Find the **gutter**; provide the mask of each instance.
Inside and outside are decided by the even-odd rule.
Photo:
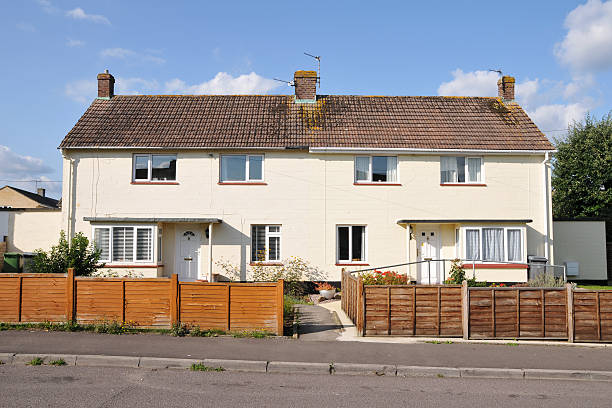
[[[309,150],[310,153],[337,154],[361,154],[374,153],[385,154],[383,153],[396,154],[433,153],[438,154],[489,154],[493,155],[497,154],[502,155],[538,155],[554,153],[558,150],[528,150],[506,149],[439,149],[417,148],[365,148],[343,147],[311,147]]]

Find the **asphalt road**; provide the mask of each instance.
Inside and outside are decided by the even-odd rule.
[[[322,341],[298,341],[286,338],[269,338],[261,339],[225,337],[215,338],[172,337],[167,335],[113,335],[89,333],[45,332],[33,332],[8,330],[0,332],[0,352],[18,353],[89,354],[205,359],[205,358],[327,363],[334,362],[460,367],[524,368],[612,371],[612,348],[600,348],[530,345],[456,344],[401,344]]]
[[[473,407],[478,406],[497,407],[609,407],[612,399],[612,388],[609,383],[588,381],[555,381],[472,379],[367,377],[204,372],[83,367],[17,366],[0,366],[0,407],[204,407],[208,406],[257,407],[373,407]]]

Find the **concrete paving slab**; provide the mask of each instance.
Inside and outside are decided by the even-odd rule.
[[[476,378],[505,378],[520,379],[524,378],[524,374],[523,370],[519,369],[491,368],[461,368],[461,377],[465,377],[467,378],[471,377]]]
[[[206,365],[214,368],[221,367],[226,371],[249,372],[259,372],[263,373],[267,372],[267,367],[268,363],[265,361],[237,360],[216,359],[206,359],[202,361]]]
[[[135,368],[139,367],[139,357],[114,356],[92,355],[80,355],[77,357],[76,364],[78,366],[95,366],[118,367],[128,367]]]
[[[293,362],[268,362],[267,373],[286,373],[309,374],[330,374],[330,364],[324,363],[315,363]]]
[[[432,367],[410,366],[397,366],[397,376],[408,377],[433,377],[444,378],[449,377],[456,378],[460,378],[461,374],[461,370],[457,368],[447,367]]]
[[[20,364],[27,365],[31,361],[36,358],[40,358],[45,362],[42,364],[48,364],[52,361],[56,361],[61,359],[65,361],[66,365],[75,365],[76,355],[56,354],[44,354],[15,354],[12,360],[12,364]]]
[[[365,364],[339,363],[334,363],[332,371],[334,375],[355,375],[392,376],[396,376],[396,367],[393,365]]]

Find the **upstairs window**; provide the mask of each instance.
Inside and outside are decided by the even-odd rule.
[[[397,182],[397,156],[355,156],[355,183],[393,183]]]
[[[452,184],[456,183],[475,184],[483,183],[482,170],[482,158],[478,157],[469,157],[459,156],[455,157],[451,156],[442,156],[440,161],[441,175],[441,184],[449,183]]]
[[[176,163],[177,159],[176,155],[170,155],[166,154],[162,155],[150,154],[135,154],[133,161],[133,180],[146,182],[149,181],[176,181]]]
[[[281,234],[281,225],[253,225],[251,236],[252,241],[251,246],[251,258],[252,262],[275,262],[281,260],[280,246]]]
[[[263,155],[221,155],[221,169],[220,182],[258,182],[263,181]]]

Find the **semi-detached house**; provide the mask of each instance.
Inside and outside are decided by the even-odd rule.
[[[218,260],[239,266],[243,280],[251,263],[277,265],[292,256],[299,256],[326,272],[329,280],[340,280],[341,268],[355,269],[430,259],[474,259],[478,280],[522,282],[528,278],[525,263],[529,254],[552,258],[552,224],[548,158],[554,148],[514,99],[514,78],[505,76],[499,80],[499,97],[387,96],[316,95],[317,73],[312,71],[297,71],[294,76],[295,95],[114,95],[114,77],[107,72],[98,75],[98,96],[60,144],[63,157],[63,227],[70,236],[80,231],[96,242],[107,268],[123,273],[137,270],[145,276],[167,276],[176,272],[182,280],[209,279],[219,272]],[[430,269],[418,266],[396,268],[420,282],[439,282],[443,277],[440,263]]]

